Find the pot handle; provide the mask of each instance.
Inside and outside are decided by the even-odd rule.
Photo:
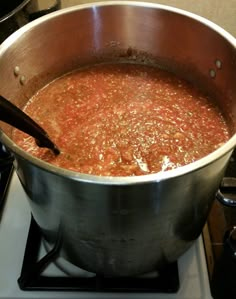
[[[234,177],[224,177],[219,188],[219,189],[216,194],[216,199],[222,204],[229,207],[236,207],[236,178]]]
[[[47,14],[55,11],[61,8],[61,0],[55,0],[55,3],[50,7],[46,9],[38,10],[40,11],[31,12],[29,15],[29,20],[32,21],[38,18]]]

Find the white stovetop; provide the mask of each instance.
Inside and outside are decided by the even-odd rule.
[[[64,292],[21,291],[18,286],[17,281],[20,274],[25,246],[30,220],[30,211],[28,203],[23,190],[15,173],[14,173],[11,181],[9,190],[2,217],[0,221],[0,299],[35,298],[46,298],[50,299],[57,298],[68,298],[98,299],[105,298],[116,299],[121,298],[142,299],[208,299],[212,298],[210,294],[207,270],[202,239],[201,236],[194,244],[178,261],[179,266],[180,286],[178,293],[174,294],[135,293],[114,293]],[[51,272],[57,271],[57,268],[52,267]]]

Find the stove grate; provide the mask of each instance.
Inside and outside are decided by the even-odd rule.
[[[152,277],[127,277],[123,278],[104,277],[100,275],[96,275],[92,277],[77,277],[71,276],[59,277],[47,276],[43,275],[44,269],[51,263],[55,261],[59,254],[59,245],[56,246],[42,258],[38,261],[38,254],[42,240],[42,236],[39,227],[32,216],[22,267],[21,274],[18,280],[19,288],[26,291],[76,291],[116,292],[144,292],[167,293],[176,293],[179,288],[179,278],[177,262],[169,264],[168,266],[163,269],[158,271],[158,276]]]

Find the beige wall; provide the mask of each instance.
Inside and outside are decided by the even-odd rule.
[[[148,2],[156,2],[162,4],[173,6],[184,9],[202,16],[214,22],[223,28],[236,37],[236,0],[176,0],[151,0]],[[94,2],[97,0],[62,0],[62,8],[67,7],[78,4],[85,3]],[[52,2],[52,0],[39,0],[40,6]]]

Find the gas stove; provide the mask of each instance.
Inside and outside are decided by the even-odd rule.
[[[163,274],[159,272],[155,281],[155,277],[156,273],[149,273],[145,276],[127,279],[109,280],[104,280],[92,273],[87,272],[72,265],[67,262],[60,257],[48,264],[48,257],[46,249],[46,245],[41,242],[35,237],[38,232],[37,226],[32,217],[26,196],[23,190],[16,174],[9,165],[8,170],[9,175],[12,170],[12,174],[2,205],[0,227],[0,298],[69,298],[141,298],[170,299],[175,298],[188,299],[195,298],[208,299],[212,298],[210,290],[210,286],[203,240],[201,235],[194,244],[184,255],[180,257],[176,264],[171,265],[171,271],[177,271],[177,276],[173,276],[164,270],[164,278],[157,277]],[[37,246],[39,251],[36,253],[33,252]],[[78,285],[82,280],[82,285]],[[38,269],[40,274],[36,273]]]

